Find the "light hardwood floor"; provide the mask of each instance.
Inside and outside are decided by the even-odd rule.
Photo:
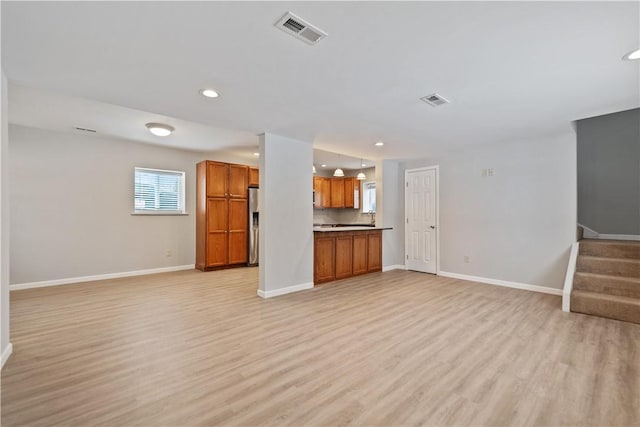
[[[104,425],[108,426],[203,425],[381,426],[402,425],[512,425],[523,426],[596,425],[607,426],[640,425],[640,325],[560,311],[560,297],[402,271],[372,274],[320,286],[312,290],[265,300],[256,296],[257,269],[251,268],[204,273],[192,271],[11,292],[11,328],[14,353],[2,371],[2,425]]]

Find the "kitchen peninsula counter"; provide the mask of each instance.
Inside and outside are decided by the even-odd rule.
[[[314,284],[319,284],[363,274],[382,271],[382,230],[392,229],[388,227],[353,226],[330,227],[314,227]]]

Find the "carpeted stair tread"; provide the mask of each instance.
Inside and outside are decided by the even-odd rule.
[[[640,259],[640,241],[603,240],[593,239],[584,239],[580,241],[580,255],[615,258],[636,259]]]
[[[640,259],[600,257],[585,255],[579,255],[577,261],[576,268],[576,272],[583,272],[617,276],[631,277],[635,278],[640,277]]]
[[[580,313],[593,315],[607,318],[640,324],[640,299],[636,298],[598,293],[578,290],[574,290],[571,295],[571,311]]]
[[[619,276],[615,276],[592,273],[580,272],[576,272],[574,278],[573,285],[573,289],[591,292],[603,293],[613,295],[640,298],[640,278]]]

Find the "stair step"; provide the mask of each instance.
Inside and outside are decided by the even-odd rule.
[[[581,272],[576,272],[574,276],[573,289],[577,290],[629,297],[640,298],[640,278],[615,276]]]
[[[571,311],[574,312],[592,315],[623,321],[640,324],[640,299],[628,297],[611,295],[585,291],[574,290],[571,295]]]
[[[607,275],[629,277],[636,278],[640,277],[640,260],[621,258],[598,257],[594,256],[579,255],[577,259],[576,272],[583,272]]]
[[[633,259],[640,259],[640,241],[601,240],[597,239],[584,239],[580,241],[580,255],[603,257]]]

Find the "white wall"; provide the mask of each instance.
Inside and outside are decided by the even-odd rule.
[[[10,225],[9,220],[9,207],[8,138],[7,109],[7,81],[3,72],[1,78],[1,84],[0,97],[1,101],[0,114],[0,232],[0,353],[2,356],[2,365],[6,361],[11,351],[9,321],[10,320],[9,313],[9,274],[10,258],[9,254],[10,242],[9,229]]]
[[[265,297],[273,296],[283,293],[313,287],[313,238],[312,223],[313,219],[312,192],[312,167],[313,155],[312,144],[271,134],[265,134],[260,137],[260,186],[261,190],[259,203],[260,215],[260,249],[259,295]]]
[[[16,284],[195,264],[195,164],[205,158],[216,159],[212,155],[180,150],[106,137],[65,133],[11,125],[9,129],[11,217],[11,284]],[[133,176],[134,166],[186,171],[186,216],[131,216],[133,200]],[[166,256],[167,249],[171,251],[171,257]],[[226,156],[223,160],[234,160]]]
[[[404,196],[403,186],[404,179],[403,170],[400,166],[399,162],[391,160],[383,160],[376,163],[376,200],[377,204],[376,211],[376,225],[392,229],[382,231],[382,258],[383,268],[404,265]]]
[[[567,265],[570,245],[575,241],[576,217],[576,134],[569,130],[562,134],[523,141],[485,145],[479,148],[450,153],[430,160],[406,162],[402,166],[407,169],[440,164],[440,265],[441,271],[561,289]],[[483,168],[494,168],[495,176],[482,177]],[[465,264],[464,256],[469,256],[470,262]]]

